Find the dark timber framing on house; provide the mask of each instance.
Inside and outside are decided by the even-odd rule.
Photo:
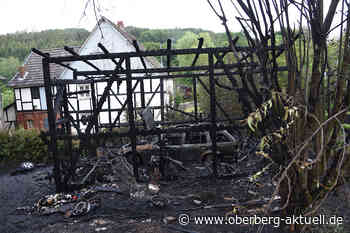
[[[58,157],[57,140],[65,140],[68,150],[68,154],[72,154],[72,139],[79,139],[83,141],[92,138],[104,138],[112,136],[119,137],[127,137],[131,140],[132,153],[136,156],[137,136],[159,135],[172,132],[199,131],[209,131],[212,141],[212,150],[215,155],[217,151],[216,140],[216,131],[236,127],[235,123],[238,119],[229,115],[218,102],[216,96],[216,87],[220,85],[219,80],[225,78],[231,79],[236,75],[242,75],[242,71],[253,73],[260,73],[265,69],[252,62],[242,62],[230,64],[224,64],[224,57],[232,51],[229,47],[215,48],[202,48],[203,40],[200,38],[198,48],[192,49],[171,49],[171,41],[167,40],[167,49],[148,51],[140,51],[135,40],[135,52],[119,53],[110,53],[102,44],[98,44],[104,53],[93,55],[79,55],[65,46],[65,48],[72,56],[52,57],[33,48],[34,52],[43,56],[43,64],[44,80],[47,103],[49,130],[47,134],[48,138],[49,149],[54,161],[54,177],[58,191],[66,190],[69,182],[74,175],[76,159],[71,156],[71,163],[63,166],[63,161]],[[194,113],[186,113],[177,109],[172,109],[187,115],[193,119],[186,123],[201,123],[186,128],[162,127],[148,130],[139,126],[135,119],[137,111],[146,107],[149,103],[145,103],[143,88],[144,82],[153,79],[160,79],[160,85],[154,89],[152,96],[159,92],[161,99],[161,121],[156,123],[160,125],[174,125],[185,122],[168,121],[165,119],[164,92],[164,79],[186,78],[192,78],[194,107]],[[91,114],[86,120],[87,126],[83,133],[79,128],[79,118],[73,119],[72,115],[84,112],[78,109],[68,110],[69,103],[68,96],[77,96],[80,92],[70,93],[69,84],[91,84],[92,110],[87,111]],[[203,119],[198,115],[197,88],[198,83],[210,95],[210,107],[209,118]],[[120,109],[110,109],[110,95],[117,97],[110,88],[114,82],[118,83],[125,82],[127,86],[125,103],[119,100],[122,106]],[[53,80],[50,76],[50,63],[58,64],[73,71],[73,80]],[[108,112],[119,111],[118,115],[111,125],[102,125],[98,123],[98,116],[105,101],[108,106]],[[191,66],[183,67],[173,67],[170,62],[172,56],[180,55],[192,54],[194,58]],[[163,56],[168,59],[166,66],[159,68],[148,68],[144,61],[145,57],[156,57]],[[101,128],[111,129],[120,126],[120,117],[123,110],[127,111],[129,132],[121,133],[111,131],[102,131]],[[91,61],[109,59],[115,64],[115,70],[102,70],[94,65]],[[95,70],[91,71],[73,69],[67,64],[74,61],[81,61],[91,66]],[[141,107],[135,107],[133,95],[136,87],[140,82],[141,102]],[[103,95],[95,95],[95,85],[99,82],[107,82]],[[142,59],[143,69],[132,69],[130,63],[131,58]],[[249,56],[253,56],[254,50],[248,47],[236,47],[237,51]],[[208,60],[208,65],[196,65],[199,56],[206,56]],[[213,165],[214,175],[217,175],[217,156],[214,156]],[[134,175],[138,175],[137,169],[138,163],[134,163]],[[71,131],[72,127],[76,128],[78,135],[72,135]],[[225,118],[218,118],[217,111],[222,112]],[[283,51],[283,46],[268,49]],[[204,76],[209,78],[209,85],[203,81]],[[277,71],[285,71],[285,67],[279,67]],[[218,122],[225,122],[225,125],[218,125]],[[85,77],[84,81],[78,77]],[[62,172],[63,169],[71,172]]]

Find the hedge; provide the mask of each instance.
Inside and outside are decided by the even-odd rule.
[[[40,137],[40,133],[36,130],[30,130],[18,129],[18,130],[11,132],[11,134],[5,131],[0,131],[0,162],[11,161],[23,161],[44,162],[48,162],[48,151],[47,146]]]

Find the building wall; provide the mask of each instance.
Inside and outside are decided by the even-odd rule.
[[[15,104],[11,104],[11,105],[6,107],[3,112],[3,118],[4,122],[12,122],[16,121],[16,108]]]
[[[98,29],[93,31],[90,35],[88,39],[79,52],[80,55],[98,54],[103,52],[96,45],[101,42],[110,52],[130,52],[135,51],[134,46],[110,24],[107,22],[103,22],[100,26],[103,33],[103,38],[101,35],[101,31]],[[112,124],[119,113],[123,103],[126,101],[126,83],[124,80],[118,88],[116,81],[112,86],[112,91],[116,94],[117,98],[110,92],[105,104],[102,106],[102,110],[99,116],[99,123],[104,124]],[[144,80],[145,104],[149,103],[149,107],[161,107],[160,89],[158,89],[151,102],[149,101],[156,90],[160,82],[160,79]],[[91,96],[85,96],[82,93],[82,96],[70,96],[73,98],[69,98],[69,111],[73,111],[73,107],[75,111],[92,111],[92,105]],[[173,95],[173,80],[164,80],[164,87],[165,91],[164,96],[164,100],[165,104],[169,104],[170,100],[170,95]],[[110,60],[100,60],[91,62],[102,70],[115,70],[115,64]],[[71,62],[70,66],[76,70],[87,71],[95,70],[92,67],[82,62]],[[141,101],[140,84],[138,84],[133,93],[133,103],[134,107],[141,107]],[[95,84],[96,96],[97,101],[99,100],[107,84],[105,81]],[[144,69],[141,60],[137,57],[133,57],[131,60],[131,69]],[[73,79],[73,74],[71,70],[66,69],[58,79]],[[81,90],[85,90],[85,88],[81,88],[81,85],[69,85],[69,92],[73,92]],[[159,121],[161,118],[161,114],[159,109],[154,109],[154,119]],[[80,119],[82,115],[87,115],[90,113],[75,114],[72,115],[75,120]],[[121,114],[120,122],[126,122],[126,111]],[[153,68],[153,65],[145,58],[146,67]],[[133,74],[134,77],[139,76],[144,76],[144,74]],[[132,85],[136,85],[136,80],[132,80]],[[80,124],[80,128],[84,130],[84,125]],[[79,79],[86,79],[83,77],[76,77]],[[110,111],[107,109],[113,109]]]
[[[22,128],[27,129],[34,128],[46,131],[47,129],[48,131],[47,125],[48,127],[47,120],[47,112],[45,111],[34,111],[32,112],[17,112],[17,116],[16,118],[18,127],[24,127]]]
[[[15,88],[14,90],[15,94],[16,106],[17,111],[24,111],[43,110],[47,110],[46,99],[45,94],[44,87],[30,87],[26,88]]]
[[[39,93],[31,88],[15,88],[15,94],[17,114],[17,123],[23,127],[27,128],[33,125],[35,128],[44,129],[44,119],[47,118],[47,105],[45,95],[44,87],[39,87]],[[97,29],[92,32],[80,51],[79,54],[83,55],[103,53],[97,46],[97,43],[101,43],[111,52],[128,52],[135,51],[134,46],[110,24],[105,22],[100,25],[103,34],[102,38],[100,29]],[[109,124],[113,123],[120,111],[120,109],[126,100],[126,83],[124,80],[119,87],[115,82],[112,86],[113,93],[109,93],[107,100],[103,106],[102,111],[99,115],[99,124]],[[69,111],[73,112],[77,111],[80,113],[72,114],[72,117],[80,122],[79,126],[82,130],[86,127],[80,121],[82,117],[91,114],[92,104],[91,91],[90,94],[82,94],[70,96],[69,101]],[[160,90],[159,88],[151,101],[149,101],[160,82],[160,79],[144,80],[145,98],[145,104],[157,108],[161,107]],[[164,80],[164,87],[165,91],[164,98],[165,104],[169,104],[171,95],[173,95],[173,80]],[[110,60],[91,61],[102,70],[115,70],[115,64]],[[141,101],[140,84],[138,84],[133,94],[133,101],[134,107],[141,107]],[[93,70],[93,68],[82,62],[73,62],[69,65],[76,70],[85,71]],[[97,102],[101,97],[107,83],[95,83],[96,97]],[[142,69],[143,67],[140,58],[135,57],[131,59],[131,65],[132,69]],[[65,70],[58,79],[73,79],[73,72],[65,68]],[[73,92],[83,90],[87,90],[78,85],[67,85],[68,92]],[[154,109],[154,120],[161,120],[160,109]],[[126,111],[121,114],[121,122],[126,121]],[[153,65],[146,59],[146,66],[150,69]],[[142,76],[145,74],[133,74],[133,76]],[[137,81],[132,80],[133,87]],[[77,77],[79,78],[86,79],[83,77]],[[116,94],[117,98],[113,95]]]

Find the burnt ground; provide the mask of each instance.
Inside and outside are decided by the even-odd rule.
[[[239,163],[236,167],[234,176],[226,179],[215,179],[208,177],[200,177],[206,175],[206,170],[196,168],[202,164],[188,164],[189,170],[185,172],[179,172],[179,177],[173,181],[160,181],[160,190],[159,194],[165,201],[165,207],[160,208],[152,205],[148,197],[136,199],[130,197],[129,187],[120,183],[121,193],[104,193],[100,192],[96,195],[101,199],[101,206],[95,210],[83,216],[68,218],[58,213],[50,215],[27,214],[16,210],[17,207],[26,206],[32,206],[45,195],[54,193],[54,186],[43,178],[50,169],[50,167],[38,169],[30,173],[13,176],[9,175],[10,168],[1,168],[0,179],[0,232],[5,233],[28,232],[38,233],[123,232],[155,232],[188,232],[192,233],[199,232],[264,232],[268,233],[283,232],[281,227],[274,227],[270,225],[251,225],[207,224],[197,225],[192,222],[185,226],[179,225],[178,218],[182,213],[191,216],[191,222],[194,216],[224,216],[234,210],[230,203],[243,204],[235,210],[237,215],[254,215],[270,196],[274,187],[271,181],[270,171],[268,169],[254,180],[250,180],[248,177],[260,170],[262,166],[258,160],[247,158]],[[345,224],[337,226],[315,226],[311,232],[350,232],[350,221],[349,200],[346,192],[338,192],[337,196],[333,193],[320,212],[329,216],[336,215],[345,217]],[[207,205],[225,205],[218,208],[199,208]],[[174,216],[176,218],[166,223],[164,217]],[[278,199],[274,202],[274,206],[279,206]],[[200,201],[197,205],[194,200]]]

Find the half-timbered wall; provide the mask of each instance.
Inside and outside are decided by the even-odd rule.
[[[127,97],[126,88],[124,83],[122,83],[118,86],[116,81],[112,86],[112,87],[103,106],[98,116],[99,125],[105,125],[106,127],[114,124],[116,117],[120,116],[116,124],[127,122],[127,109],[124,109],[122,113],[119,112],[122,110],[123,105],[125,105]],[[67,86],[67,92],[71,93],[79,91],[89,91],[89,93],[82,93],[71,95],[68,99],[68,109],[74,119],[79,121],[79,128],[83,131],[86,126],[81,121],[82,118],[91,115],[93,108],[93,101],[91,88],[90,84],[71,84]],[[161,106],[159,80],[153,80],[153,83],[146,79],[144,87],[145,105],[152,108],[154,118],[157,122],[161,120],[161,112],[160,108]],[[99,82],[92,85],[95,89],[95,98],[97,102],[101,99],[105,88],[108,84],[105,82]],[[133,99],[134,107],[137,111],[142,109],[141,102],[141,93],[138,85],[133,94]],[[168,96],[166,100],[170,100]]]
[[[18,112],[25,111],[34,111],[32,110],[38,111],[42,110],[46,111],[47,109],[45,94],[44,87],[28,87],[24,88],[16,88],[14,89],[15,93],[15,96],[16,108]]]
[[[101,54],[102,50],[96,46],[99,42],[111,52],[130,52],[135,51],[135,48],[125,36],[120,33],[115,27],[108,22],[103,22],[100,26],[101,30],[94,30],[89,37],[79,52],[80,55]],[[119,121],[115,123],[119,124],[127,121],[127,111],[119,112],[126,101],[127,95],[126,81],[122,81],[119,86],[115,81],[99,115],[99,124],[104,125],[112,125],[119,114],[120,116]],[[69,104],[69,111],[76,113],[71,116],[80,122],[79,126],[82,130],[86,127],[80,121],[83,116],[88,116],[91,112],[93,107],[90,84],[70,84],[68,87],[68,92],[72,92],[90,90],[90,93],[86,93],[73,95],[68,98]],[[143,81],[144,91],[145,106],[151,106],[156,121],[161,121],[161,100],[160,79],[148,79]],[[164,79],[164,103],[168,105],[173,94],[173,80]],[[116,66],[110,59],[102,60],[90,61],[96,66],[102,70],[113,70]],[[135,109],[141,109],[141,84],[139,83],[136,87],[133,93],[133,101]],[[85,71],[91,71],[94,69],[89,65],[80,61],[75,61],[69,65],[76,70]],[[94,83],[96,101],[99,101],[107,84],[106,82]],[[134,57],[131,60],[131,69],[140,69],[144,68],[140,58]],[[59,79],[73,79],[74,75],[71,70],[65,69]],[[155,68],[154,64],[146,58],[144,60],[147,68]],[[136,85],[136,80],[132,80],[132,85]],[[75,77],[78,79],[86,79],[83,77]],[[146,75],[144,74],[137,74],[140,76]],[[124,69],[125,64],[121,65]],[[102,30],[103,35],[100,34]]]
[[[16,118],[17,125],[26,129],[35,128],[42,130],[48,130],[47,117],[47,109],[45,93],[44,87],[26,87],[24,88],[14,88],[15,96],[15,104],[17,113]]]

